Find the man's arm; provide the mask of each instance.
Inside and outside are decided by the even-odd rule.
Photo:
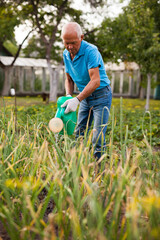
[[[74,90],[74,83],[72,79],[68,73],[66,73],[65,87],[66,91],[66,95],[72,95]]]
[[[89,82],[84,89],[77,97],[79,100],[80,101],[81,101],[86,98],[100,86],[100,82],[99,67],[94,68],[90,69],[89,70],[90,81]]]
[[[87,97],[93,92],[100,86],[100,78],[99,73],[99,69],[98,67],[89,70],[90,80],[86,87],[84,89],[78,96],[73,98],[73,99],[66,100],[64,104],[61,105],[61,107],[66,107],[65,113],[67,114],[68,113],[76,110],[78,106],[80,101],[81,101]],[[72,95],[73,91],[74,83],[72,86],[72,82],[73,82],[70,76],[68,75],[67,74],[66,85],[65,83],[66,90],[66,94],[68,94]]]

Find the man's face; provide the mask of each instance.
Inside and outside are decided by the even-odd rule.
[[[78,39],[77,33],[75,32],[71,32],[73,33],[65,33],[63,36],[63,42],[65,47],[70,53],[73,58],[77,53],[78,52],[81,45],[81,41],[83,40],[83,34],[80,39],[79,37]]]

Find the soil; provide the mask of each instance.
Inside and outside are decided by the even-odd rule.
[[[2,222],[0,220],[0,240],[2,239],[3,240],[10,240],[10,239],[4,227]]]
[[[2,222],[0,220],[0,240],[11,240],[11,239],[8,234]],[[48,215],[53,211],[54,205],[54,201],[52,200],[50,200],[47,207],[46,212],[45,212],[43,220],[47,223],[48,221]],[[42,202],[47,194],[47,190],[44,188],[38,197],[40,202]],[[39,239],[38,235],[35,240],[39,240]]]

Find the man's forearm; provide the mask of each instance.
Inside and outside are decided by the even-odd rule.
[[[99,69],[98,67],[96,68],[90,69],[89,72],[90,80],[89,82],[84,89],[77,97],[79,100],[80,101],[81,101],[86,98],[100,86],[100,78],[99,73]]]
[[[73,94],[74,88],[74,83],[72,79],[70,79],[66,78],[65,85],[66,95],[69,95],[67,94],[72,95]]]
[[[98,85],[100,85],[98,80],[94,80],[96,81],[91,81],[89,82],[81,93],[77,95],[77,97],[79,100],[80,101],[81,101],[86,98],[100,86]]]

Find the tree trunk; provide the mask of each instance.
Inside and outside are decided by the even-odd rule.
[[[151,86],[151,74],[149,74],[151,73],[147,74],[147,88],[146,99],[146,103],[145,110],[148,111],[149,109],[149,102],[150,98]]]
[[[144,96],[145,92],[144,94],[144,88],[142,86],[143,78],[143,76],[140,71],[139,80],[139,98],[142,100],[144,100]]]
[[[5,74],[4,75],[4,81],[2,93],[2,96],[8,96],[9,95],[9,91],[11,87],[11,77],[12,67],[5,67],[4,70]]]
[[[56,74],[57,76],[56,71],[57,70],[53,70],[53,68],[51,66],[50,60],[47,60],[47,62],[50,78],[50,86],[49,101],[52,102],[56,102],[57,98],[57,81]]]
[[[141,100],[145,100],[144,99],[145,92],[143,87],[140,87],[139,99],[140,98]]]

